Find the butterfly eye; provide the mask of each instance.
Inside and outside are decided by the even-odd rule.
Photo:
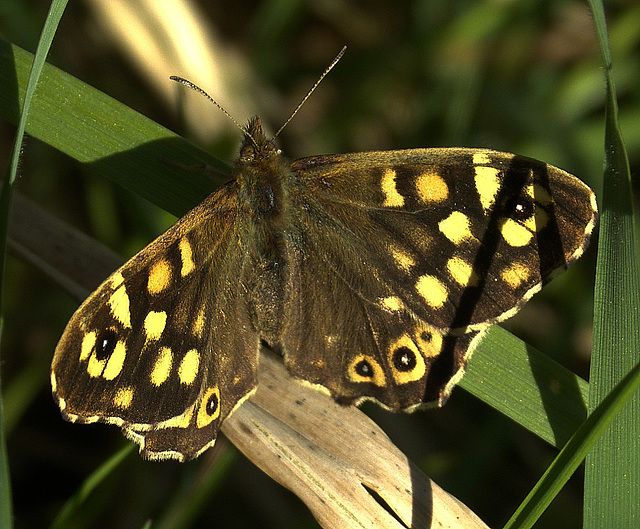
[[[396,349],[393,354],[393,364],[395,368],[399,371],[403,372],[407,372],[411,371],[416,367],[417,363],[416,357],[414,352],[407,347],[402,346]]]
[[[95,352],[96,350],[96,359],[100,361],[109,358],[113,353],[117,343],[117,335],[113,330],[109,329],[110,330],[103,331],[96,341]]]

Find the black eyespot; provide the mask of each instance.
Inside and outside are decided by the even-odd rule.
[[[404,372],[408,372],[413,370],[416,366],[417,362],[415,354],[412,350],[407,347],[402,346],[396,349],[393,354],[393,364],[395,368],[399,371]]]
[[[514,203],[510,213],[509,217],[517,221],[524,221],[528,219],[533,215],[534,211],[534,205],[533,201],[530,197],[526,197],[522,196],[517,199]]]
[[[374,374],[372,365],[368,361],[364,360],[360,360],[355,366],[355,370],[358,375],[368,378],[372,378]]]
[[[428,331],[422,331],[422,333],[420,335],[421,340],[428,343],[429,341],[430,343],[433,337],[432,333]]]
[[[209,416],[213,416],[217,412],[219,404],[219,400],[217,392],[212,392],[207,401],[205,410]]]
[[[114,350],[117,343],[117,336],[116,332],[110,329],[104,331],[99,335],[95,345],[96,359],[101,361],[110,357]]]

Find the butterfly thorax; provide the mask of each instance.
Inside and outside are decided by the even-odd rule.
[[[289,163],[280,153],[272,141],[265,136],[259,118],[255,117],[249,121],[240,151],[240,156],[235,169],[235,176],[239,187],[238,194],[238,221],[245,226],[239,232],[240,244],[244,251],[247,274],[245,284],[248,293],[249,309],[252,322],[262,338],[271,343],[276,342],[281,331],[281,321],[282,293],[284,289],[286,268],[283,235],[286,214],[285,207],[286,201],[283,183],[290,171]]]

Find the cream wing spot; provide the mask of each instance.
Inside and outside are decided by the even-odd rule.
[[[130,313],[130,304],[128,295],[124,284],[120,284],[109,297],[108,302],[112,316],[126,328],[131,328]],[[120,277],[122,277],[119,273]]]
[[[487,165],[491,164],[490,152],[486,151],[477,151],[473,156],[472,161],[474,165]]]
[[[157,295],[169,287],[172,279],[172,271],[170,263],[165,259],[161,259],[153,264],[149,272],[147,286],[148,293],[151,295]]]
[[[459,257],[452,257],[447,262],[447,269],[452,278],[460,285],[463,287],[476,286],[478,283],[478,277],[474,271],[472,265]]]
[[[126,357],[126,347],[124,341],[118,341],[115,346],[113,351],[107,361],[106,366],[102,375],[107,380],[113,380],[120,374]]]
[[[81,351],[79,359],[80,362],[87,360],[90,356],[96,344],[97,338],[97,334],[94,330],[85,334],[82,339],[81,346]]]
[[[445,219],[439,222],[439,231],[448,239],[455,244],[459,244],[466,240],[473,238],[473,235],[470,228],[470,221],[467,215],[459,211],[454,211]]]
[[[194,321],[193,320],[192,332],[193,336],[201,339],[205,328],[206,319],[204,307],[201,307]]]
[[[190,349],[185,355],[181,361],[178,369],[178,373],[181,384],[187,385],[191,385],[195,380],[199,370],[200,356],[196,349]]]
[[[181,257],[181,261],[182,265],[181,270],[181,276],[185,277],[195,270],[195,264],[193,258],[193,253],[191,245],[187,238],[183,237],[179,242],[179,249]]]
[[[438,172],[426,172],[417,176],[415,180],[415,185],[416,191],[422,202],[429,206],[430,204],[446,201],[449,196],[449,189],[447,184],[443,177]]]
[[[123,409],[128,409],[131,405],[133,399],[134,393],[134,389],[129,386],[118,389],[114,397],[113,402],[114,406]]]
[[[150,311],[145,318],[144,323],[144,328],[147,341],[148,340],[159,340],[166,326],[167,316],[166,312],[162,311],[158,312]]]
[[[383,207],[402,207],[404,204],[404,198],[398,191],[396,185],[396,172],[390,168],[386,168],[381,178],[381,190],[384,196]]]
[[[161,347],[160,349],[150,376],[151,383],[155,386],[158,387],[164,383],[169,377],[173,362],[173,354],[170,348],[166,347]]]
[[[416,261],[414,257],[409,253],[403,249],[391,246],[392,256],[396,264],[401,267],[404,271],[410,272],[412,268],[416,266]]]
[[[380,306],[385,310],[393,312],[397,312],[403,310],[405,306],[401,299],[396,296],[387,296],[389,297],[381,298],[379,301]]]
[[[103,372],[106,363],[106,359],[98,359],[95,354],[91,354],[89,358],[87,365],[87,372],[92,378],[96,378],[101,376]]]
[[[482,206],[485,211],[490,209],[493,205],[500,189],[499,169],[491,167],[477,166],[475,169],[475,184]]]
[[[505,241],[512,247],[521,247],[527,245],[531,240],[534,234],[528,228],[511,219],[503,219],[500,229],[502,235]]]
[[[529,280],[532,271],[525,265],[521,263],[513,263],[501,272],[501,279],[513,289],[517,288],[525,282]]]
[[[420,296],[424,299],[427,304],[433,308],[439,308],[443,306],[448,297],[448,291],[446,286],[439,280],[435,276],[425,275],[420,276],[416,284],[416,288]]]

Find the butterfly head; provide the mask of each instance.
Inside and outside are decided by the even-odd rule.
[[[269,139],[265,136],[260,118],[255,115],[249,122],[244,130],[244,138],[240,150],[239,165],[246,166],[253,164],[259,161],[266,161],[280,154],[280,150],[276,148],[273,139]]]

